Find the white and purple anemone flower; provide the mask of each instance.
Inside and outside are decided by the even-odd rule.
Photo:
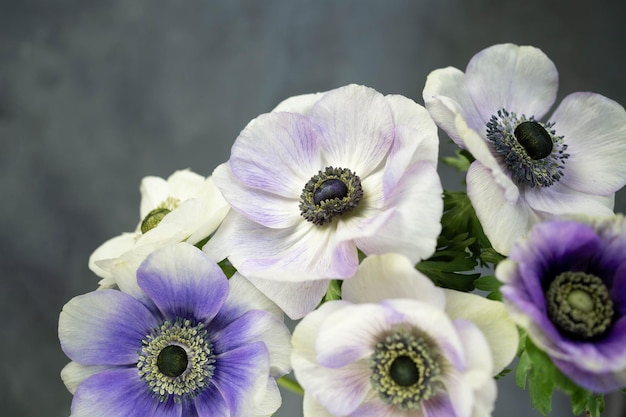
[[[214,181],[233,209],[204,249],[214,260],[226,258],[292,318],[300,318],[316,306],[328,287],[328,279],[344,279],[353,275],[358,265],[358,249],[367,254],[401,252],[415,263],[433,254],[441,227],[440,220],[443,208],[441,183],[436,170],[438,150],[437,128],[425,109],[410,99],[397,95],[384,96],[371,88],[357,85],[349,85],[324,93],[310,94],[287,99],[270,113],[259,116],[248,124],[234,143],[229,161],[217,167],[213,174]]]
[[[143,177],[140,186],[141,197],[140,208],[140,220],[134,232],[126,232],[103,243],[89,257],[89,268],[101,278],[100,287],[111,287],[116,284],[111,273],[113,261],[128,252],[143,246],[150,245],[153,249],[172,243],[184,241],[195,245],[215,231],[226,215],[230,207],[214,184],[211,177],[204,177],[187,169],[176,171],[166,179],[153,176]]]
[[[270,416],[280,405],[281,401],[275,378],[289,372],[290,335],[282,320],[276,316],[277,308],[242,277],[235,275],[229,281],[219,267],[198,249],[186,243],[163,247],[150,255],[137,271],[137,285],[143,292],[136,297],[121,291],[105,289],[75,297],[64,306],[59,319],[59,337],[63,350],[72,361],[62,370],[62,378],[74,397],[72,403],[72,417],[106,416],[111,417],[145,416],[177,417],[227,416]]]
[[[464,72],[452,67],[435,70],[428,76],[423,93],[426,107],[435,121],[458,146],[469,151],[475,159],[467,172],[467,192],[487,236],[497,251],[507,254],[515,240],[524,236],[533,225],[551,216],[576,213],[597,216],[613,214],[614,193],[626,184],[626,112],[621,105],[599,94],[578,92],[568,95],[545,123],[541,121],[555,101],[558,87],[558,75],[555,65],[541,50],[530,46],[498,44],[481,51],[472,58]]]
[[[354,277],[343,282],[342,291],[343,300],[326,302],[321,307],[305,316],[295,329],[292,340],[292,363],[296,377],[304,389],[304,417],[356,416],[413,416],[486,417],[491,415],[496,395],[496,387],[493,377],[514,359],[518,342],[517,330],[501,303],[475,295],[435,287],[431,281],[416,270],[408,259],[398,254],[371,255],[363,261]]]
[[[549,220],[535,226],[526,239],[515,244],[508,258],[497,265],[496,276],[505,283],[501,288],[505,304],[515,322],[527,332],[532,341],[549,355],[556,366],[578,385],[598,393],[607,393],[626,386],[626,219],[621,215],[598,219],[557,219]]]

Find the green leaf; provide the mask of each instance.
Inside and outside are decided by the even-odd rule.
[[[480,258],[483,262],[491,264],[496,265],[501,261],[507,258],[496,251],[492,248],[485,248],[480,254]]]
[[[230,279],[234,274],[236,272],[237,272],[236,268],[232,265],[228,259],[224,259],[224,260],[218,263],[218,264],[226,276],[226,277]]]
[[[475,287],[480,290],[489,292],[486,297],[489,299],[500,301],[502,300],[502,296],[500,292],[500,288],[503,284],[493,275],[488,275],[478,278],[474,283]]]
[[[461,172],[467,171],[470,165],[474,160],[473,156],[466,150],[460,150],[460,149],[455,152],[456,157],[441,157],[442,162],[456,169]]]
[[[531,368],[532,364],[528,355],[524,350],[519,357],[517,364],[515,378],[516,385],[522,389],[526,390],[527,375]]]
[[[326,293],[324,297],[324,302],[329,301],[336,300],[340,300],[341,298],[341,282],[343,281],[337,280],[331,280],[330,284]]]

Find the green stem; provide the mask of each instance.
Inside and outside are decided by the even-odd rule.
[[[299,383],[285,376],[281,377],[277,380],[278,385],[293,392],[297,394],[301,395],[305,394],[303,389],[299,384]]]

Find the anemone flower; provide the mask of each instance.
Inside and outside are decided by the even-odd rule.
[[[136,274],[137,286],[143,291],[136,296],[118,290],[104,289],[75,297],[64,306],[59,319],[59,336],[62,348],[72,361],[62,370],[62,378],[74,396],[71,409],[72,417],[106,416],[111,417],[143,416],[181,417],[224,416],[270,416],[282,402],[274,378],[289,372],[289,332],[280,319],[264,308],[272,304],[243,278],[236,276],[229,281],[218,266],[198,249],[185,242],[155,250],[141,265]]]
[[[295,328],[292,340],[292,363],[295,375],[305,391],[303,404],[305,417],[354,416],[463,416],[490,416],[496,396],[496,387],[493,376],[501,371],[515,356],[518,340],[517,330],[501,303],[475,295],[435,287],[431,281],[416,270],[408,259],[397,253],[379,256],[373,255],[363,260],[354,278],[344,282],[342,288],[343,300],[327,302],[304,318]]]
[[[515,244],[508,258],[497,265],[496,276],[505,283],[501,288],[504,302],[512,317],[538,347],[545,351],[560,370],[577,384],[597,393],[605,393],[626,387],[626,279],[626,221],[622,215],[599,219],[582,218],[549,220],[535,226],[526,239]]]
[[[89,268],[101,278],[100,286],[107,287],[115,285],[110,270],[111,261],[136,248],[149,244],[154,248],[170,243],[183,241],[194,244],[208,237],[217,228],[230,208],[215,186],[211,177],[204,177],[188,170],[178,170],[166,179],[153,176],[144,177],[141,182],[140,220],[134,232],[126,232],[105,242],[94,251],[89,259]]]
[[[475,159],[467,173],[467,192],[487,236],[497,251],[507,254],[515,240],[524,236],[533,225],[551,216],[576,213],[590,215],[607,215],[612,213],[615,192],[626,184],[626,112],[621,105],[601,95],[592,93],[572,93],[565,98],[546,122],[541,121],[555,101],[558,85],[558,73],[552,61],[536,47],[499,44],[481,51],[472,58],[464,72],[452,67],[435,70],[428,76],[423,93],[425,104],[434,120],[458,146],[469,151]]]
[[[367,255],[398,251],[416,262],[430,256],[435,250],[443,206],[441,182],[436,171],[438,148],[437,129],[425,109],[409,99],[398,95],[384,96],[369,87],[350,85],[327,92],[293,97],[280,104],[273,112],[259,116],[248,124],[234,143],[229,161],[217,167],[213,174],[215,183],[233,209],[203,250],[218,261],[227,257],[233,265],[293,318],[301,317],[317,305],[328,286],[328,279],[343,279],[353,275],[358,265],[358,249]]]

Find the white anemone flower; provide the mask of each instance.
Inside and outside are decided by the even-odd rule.
[[[385,95],[365,86],[350,85],[327,92],[293,97],[280,104],[273,112],[259,116],[248,124],[234,143],[229,161],[217,167],[213,174],[214,181],[233,209],[204,249],[213,259],[220,260],[228,257],[229,261],[292,318],[300,318],[319,303],[328,286],[329,279],[345,279],[354,274],[358,265],[358,249],[367,254],[401,252],[415,263],[433,254],[441,227],[440,222],[443,207],[441,182],[436,170],[438,150],[437,128],[425,109],[408,98],[397,95]]]
[[[477,295],[439,288],[415,269],[409,260],[398,254],[370,255],[361,264],[355,276],[344,282],[342,288],[343,300],[327,302],[304,318],[295,328],[292,339],[292,363],[295,375],[305,392],[303,405],[305,417],[358,416],[416,417],[421,416],[479,417],[491,415],[496,397],[496,385],[493,377],[503,370],[514,358],[518,342],[518,332],[502,303],[486,299]]]
[[[156,176],[147,176],[142,179],[140,187],[141,196],[140,209],[140,220],[134,232],[126,232],[105,242],[94,251],[89,259],[89,268],[101,278],[100,287],[109,287],[116,284],[111,273],[111,268],[115,260],[131,250],[143,247],[154,249],[164,246],[169,243],[184,242],[195,244],[206,238],[215,231],[226,215],[230,207],[214,184],[211,177],[204,177],[189,170],[180,170],[173,173],[167,180]],[[143,259],[150,252],[145,249]]]
[[[581,92],[567,95],[546,122],[541,121],[555,102],[558,85],[558,75],[555,65],[543,52],[535,47],[500,43],[481,51],[472,58],[464,72],[452,67],[435,70],[428,76],[423,93],[426,107],[436,122],[458,146],[469,151],[475,159],[467,172],[467,192],[487,236],[497,251],[506,255],[515,241],[525,236],[533,225],[551,216],[577,213],[598,216],[613,215],[614,193],[626,184],[626,112],[621,105],[599,94]]]

